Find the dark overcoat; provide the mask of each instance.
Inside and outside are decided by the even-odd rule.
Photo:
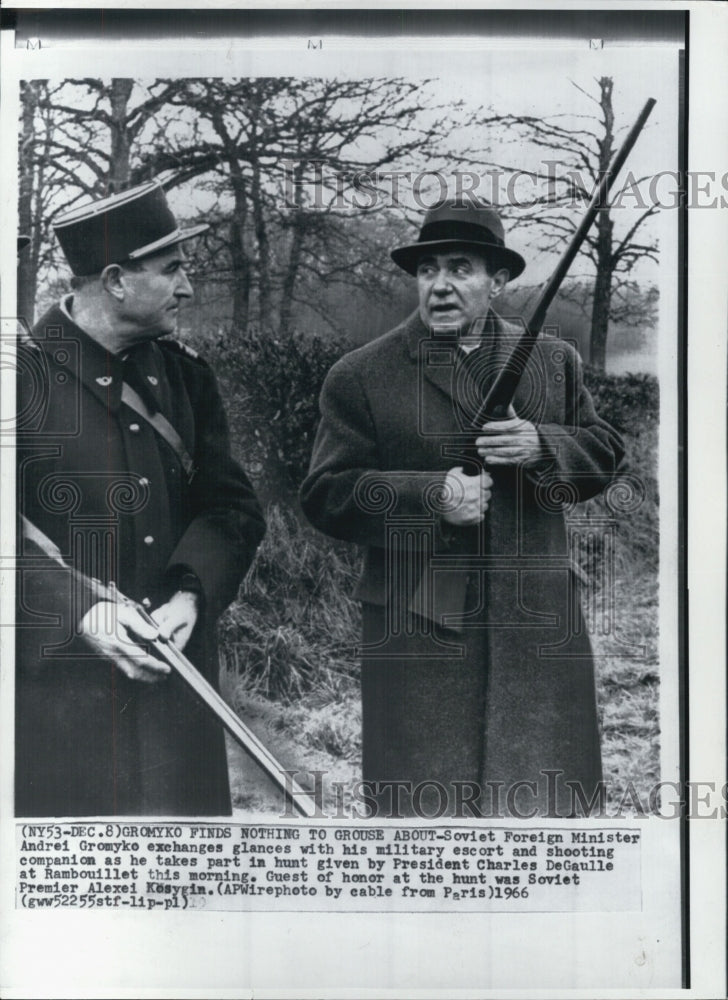
[[[234,597],[264,531],[264,519],[247,476],[231,457],[226,420],[212,370],[193,352],[170,340],[151,341],[131,349],[124,358],[110,354],[72,322],[62,309],[54,306],[19,349],[18,418],[18,509],[56,546],[68,564],[107,585],[111,580],[128,596],[153,608],[170,598],[185,571],[196,575],[202,587],[202,612],[185,652],[206,678],[217,687],[218,671],[214,629],[217,617]],[[157,814],[216,815],[231,812],[223,732],[174,674],[154,685],[131,680],[107,661],[93,657],[76,627],[97,596],[20,533],[20,566],[17,579],[16,806],[17,815]],[[120,398],[124,380],[134,387],[151,412],[162,413],[180,436],[194,468],[184,470],[176,449]]]
[[[433,338],[416,314],[398,328],[342,358],[330,371],[321,394],[321,421],[301,499],[305,514],[321,531],[365,546],[364,567],[357,591],[365,615],[362,652],[363,776],[366,781],[436,782],[446,786],[446,796],[427,788],[428,808],[458,813],[457,796],[472,798],[484,808],[525,815],[529,810],[570,812],[571,793],[564,782],[579,782],[590,796],[601,775],[593,661],[580,607],[563,510],[598,493],[612,478],[623,453],[619,436],[597,414],[582,380],[580,359],[571,345],[556,338],[540,336],[514,398],[515,412],[538,427],[545,459],[531,469],[490,469],[494,480],[491,505],[481,526],[458,529],[441,518],[445,471],[463,463],[463,446],[473,438],[468,428],[485,390],[475,367],[462,364],[463,352],[448,338]],[[480,356],[486,379],[503,364],[521,330],[491,315],[490,334]],[[453,786],[453,782],[471,782],[488,792],[489,801]],[[418,812],[417,800],[403,810]]]

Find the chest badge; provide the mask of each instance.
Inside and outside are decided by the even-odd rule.
[[[111,376],[103,376],[95,378],[95,380],[100,386],[105,387],[109,386],[112,383],[113,379]]]
[[[148,374],[147,379],[151,385],[156,387],[158,384],[158,378],[153,375],[149,375]]]

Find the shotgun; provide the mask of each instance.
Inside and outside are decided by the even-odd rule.
[[[299,813],[308,818],[319,816],[312,795],[298,785],[290,771],[286,771],[251,730],[240,719],[215,689],[200,673],[188,658],[170,641],[157,639],[149,644],[160,658],[178,674],[197,697],[213,714],[244,751],[263,769]],[[55,544],[25,516],[21,514],[24,537],[40,548],[44,554],[55,561],[70,573],[72,578],[86,587],[100,600],[134,607],[147,623],[156,627],[156,622],[143,606],[125,596],[114,586],[106,586],[101,581],[91,578],[66,562]]]
[[[548,310],[564,278],[575,258],[609,191],[637,140],[656,102],[651,97],[646,103],[594,192],[586,212],[552,275],[545,285],[531,316],[505,364],[496,377],[474,419],[473,426],[478,431],[485,422],[505,419],[517,387],[544,322]]]

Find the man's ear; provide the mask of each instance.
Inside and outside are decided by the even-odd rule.
[[[510,278],[510,272],[506,269],[500,269],[492,276],[491,297],[495,297],[500,294]]]
[[[102,272],[100,278],[103,288],[116,299],[120,301],[123,300],[125,293],[123,278],[123,270],[119,264],[109,264]]]

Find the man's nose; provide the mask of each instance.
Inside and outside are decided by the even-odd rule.
[[[433,291],[442,294],[448,292],[451,287],[448,273],[444,268],[437,271],[433,284]]]
[[[175,294],[180,297],[191,298],[193,295],[193,289],[190,281],[184,269],[180,269],[178,272],[178,278],[175,290]]]

